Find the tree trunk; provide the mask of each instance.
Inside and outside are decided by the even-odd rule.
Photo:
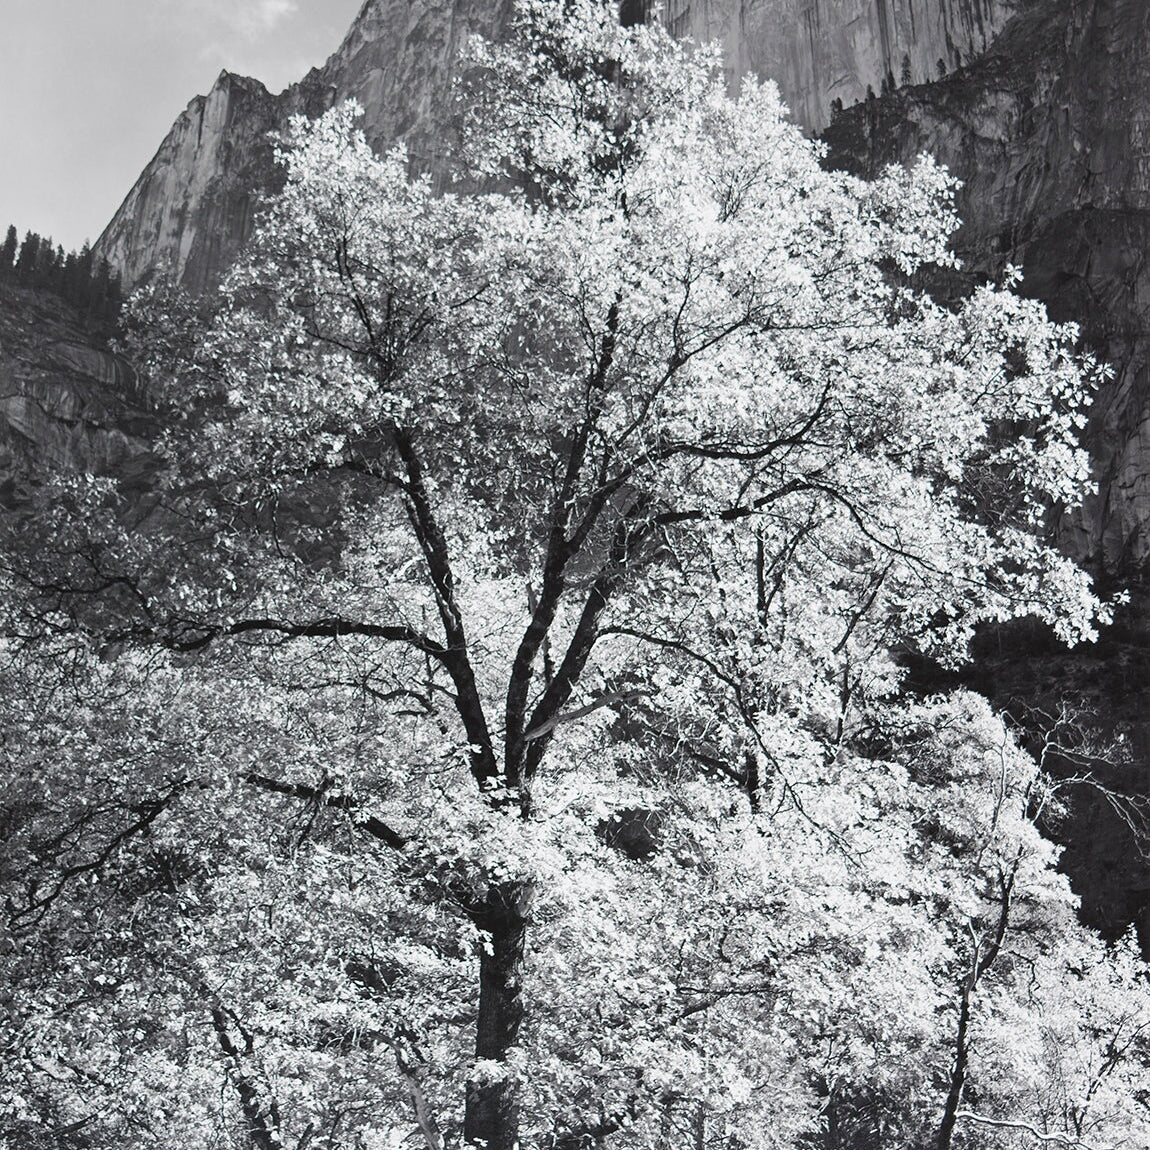
[[[948,1094],[936,1142],[936,1150],[951,1150],[954,1131],[966,1081],[968,1054],[968,1032],[970,1021],[970,1001],[974,986],[969,982],[964,985],[960,1002],[959,1022],[955,1042],[955,1058],[951,1072]]]
[[[972,999],[982,977],[995,963],[1007,934],[1010,918],[1013,888],[1022,856],[1021,847],[1008,875],[1000,873],[999,913],[994,933],[983,953],[981,940],[975,945],[970,973],[962,985],[958,1025],[955,1040],[955,1058],[951,1072],[949,1089],[942,1120],[937,1137],[936,1150],[951,1150],[954,1131],[966,1083],[969,1055],[969,1034],[972,1012]]]
[[[235,1082],[251,1143],[255,1150],[284,1150],[280,1134],[280,1117],[278,1105],[261,1074],[247,1064],[253,1053],[253,1037],[239,1022],[233,1014],[229,1015],[239,1031],[244,1044],[242,1048],[236,1045],[230,1032],[228,1011],[216,1004],[212,1009],[212,1019],[221,1049],[229,1056],[233,1066]]]
[[[493,883],[482,900],[472,900],[467,910],[476,926],[489,935],[480,952],[480,985],[476,1043],[476,1059],[503,1064],[516,1041],[524,1012],[521,983],[526,930],[533,889],[528,882]],[[480,1071],[467,1087],[464,1132],[465,1144],[492,1150],[517,1150],[519,1113],[516,1082],[510,1074],[493,1069]]]

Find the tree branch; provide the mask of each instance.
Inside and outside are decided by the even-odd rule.
[[[1052,1134],[1039,1131],[1036,1127],[1028,1123],[1016,1120],[997,1119],[967,1111],[959,1111],[955,1115],[956,1119],[969,1121],[997,1128],[1021,1131],[1042,1142],[1054,1143],[1062,1146],[1090,1150],[1090,1144],[1073,1137],[1056,1133]]]
[[[318,788],[300,783],[284,783],[253,772],[245,776],[246,782],[263,790],[313,803],[328,808],[358,814],[361,806],[348,795],[327,795],[324,788]],[[395,850],[403,850],[410,841],[373,815],[364,819],[358,820],[356,824],[373,837]]]
[[[9,909],[9,920],[12,931],[32,928],[39,924],[70,881],[78,876],[100,870],[123,844],[147,830],[156,819],[165,811],[188,784],[187,778],[171,784],[166,794],[129,807],[138,817],[135,822],[111,837],[97,855],[84,862],[64,868],[50,892],[41,897],[30,895],[28,905],[22,909]]]
[[[562,707],[566,704],[585,666],[598,635],[599,620],[607,604],[622,586],[627,576],[637,565],[637,550],[651,532],[650,498],[643,496],[634,502],[617,524],[609,555],[593,583],[561,663],[526,725],[528,730],[544,732],[527,744],[524,752],[521,782],[529,784],[545,753]]]
[[[582,547],[611,496],[625,481],[621,475],[608,484],[601,484],[591,497],[578,524],[570,534],[577,485],[585,464],[590,437],[600,418],[608,373],[614,360],[621,295],[617,295],[609,310],[598,357],[586,380],[587,409],[568,452],[562,480],[553,505],[540,596],[516,653],[508,686],[505,709],[505,770],[509,785],[516,786],[521,781],[528,740],[524,732],[527,724],[528,696],[534,675],[535,662],[553,623],[566,587],[565,573],[568,562]]]
[[[495,760],[485,713],[470,661],[465,628],[454,590],[454,579],[445,535],[434,512],[419,456],[409,433],[397,428],[394,433],[394,442],[408,474],[407,498],[409,517],[429,572],[446,640],[438,656],[452,678],[457,691],[456,708],[468,737],[473,778],[482,786],[497,778],[499,770]]]
[[[246,1030],[232,1011],[226,1009],[217,1002],[211,1009],[213,1026],[222,1050],[232,1062],[236,1085],[251,1141],[257,1150],[284,1150],[280,1134],[280,1117],[278,1104],[259,1073],[246,1068],[245,1061],[253,1055],[254,1041],[252,1035]],[[228,1022],[229,1016],[236,1026],[244,1045],[242,1049],[237,1046],[230,1032]]]
[[[220,626],[189,624],[184,634],[196,634],[195,639],[166,636],[156,628],[135,628],[113,633],[106,641],[113,643],[152,638],[157,639],[169,649],[182,653],[193,653],[206,648],[220,639],[262,632],[278,634],[287,639],[304,638],[335,638],[345,636],[356,636],[406,643],[446,664],[449,654],[446,648],[413,628],[402,624],[392,625],[375,624],[336,617],[328,617],[305,622],[292,622],[270,618],[251,618]]]

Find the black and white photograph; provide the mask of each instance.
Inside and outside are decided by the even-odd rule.
[[[0,0],[0,1150],[1150,1150],[1150,4],[1145,0]]]

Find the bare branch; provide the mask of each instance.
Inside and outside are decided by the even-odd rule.
[[[955,1118],[1001,1129],[1017,1130],[1027,1134],[1039,1141],[1082,1150],[1096,1150],[1092,1144],[1070,1136],[1056,1133],[1044,1133],[1031,1124],[1016,1120],[998,1119],[968,1111],[961,1110],[956,1113]]]

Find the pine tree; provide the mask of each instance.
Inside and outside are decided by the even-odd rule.
[[[105,311],[110,289],[111,269],[106,259],[101,258],[97,261],[88,283],[84,310],[86,320],[96,326],[102,326],[105,320]]]
[[[92,258],[89,246],[86,242],[79,253],[70,253],[66,261],[63,291],[64,298],[79,310],[84,310],[87,305]]]
[[[78,294],[78,256],[74,250],[66,254],[61,276],[61,294],[66,301],[75,304]]]
[[[17,280],[22,283],[30,283],[34,278],[38,260],[41,237],[37,234],[28,230],[21,245],[15,265],[15,275]]]
[[[18,242],[16,226],[10,225],[0,251],[0,281],[9,280],[24,286],[54,293],[77,309],[86,325],[98,332],[106,332],[116,325],[122,305],[122,292],[118,275],[105,258],[96,260],[87,241],[80,251],[65,251],[62,245],[54,244],[51,237],[43,237],[32,231],[26,232],[22,243]]]
[[[4,243],[0,248],[0,280],[10,279],[14,271],[14,265],[18,249],[18,238],[17,231],[14,225],[9,225]]]
[[[64,270],[66,262],[66,254],[62,245],[57,244],[52,253],[47,285],[50,289],[58,294],[62,293],[64,284]]]

